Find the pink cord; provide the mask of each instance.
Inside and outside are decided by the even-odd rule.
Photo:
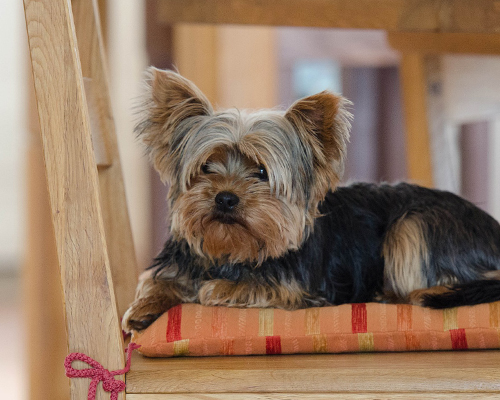
[[[88,396],[88,400],[95,400],[96,393],[98,382],[103,381],[103,388],[106,392],[110,392],[110,400],[117,400],[118,393],[124,391],[126,386],[124,381],[114,379],[114,375],[122,375],[128,372],[130,368],[132,351],[140,347],[141,346],[134,343],[129,343],[127,350],[126,348],[127,358],[125,369],[114,371],[109,371],[96,361],[90,357],[82,353],[72,353],[67,356],[64,363],[67,377],[72,378],[91,378],[91,382],[89,386]],[[84,362],[92,367],[80,370],[72,368],[72,362],[76,360]]]

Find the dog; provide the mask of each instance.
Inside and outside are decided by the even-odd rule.
[[[404,303],[436,308],[445,308],[500,300],[500,225],[490,216],[469,202],[451,193],[404,183],[393,185],[356,184],[341,186],[351,118],[346,99],[326,91],[297,101],[285,111],[267,110],[252,112],[230,110],[215,112],[209,101],[195,85],[174,71],[151,68],[147,72],[147,92],[136,130],[162,180],[170,185],[168,197],[171,235],[164,248],[140,278],[135,300],[123,317],[123,327],[126,332],[143,330],[169,308],[182,303],[199,303],[210,306],[247,307],[270,307],[291,310],[301,308],[367,302]]]

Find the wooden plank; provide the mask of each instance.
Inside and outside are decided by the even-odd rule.
[[[217,27],[206,25],[195,26],[183,24],[179,24],[174,27],[173,35],[174,65],[184,77],[193,81],[214,105],[218,97],[217,88]]]
[[[147,359],[137,355],[133,357],[131,370],[127,375],[127,389],[128,393],[271,393],[385,393],[389,389],[396,393],[427,393],[440,392],[444,393],[475,392],[499,393],[500,351],[467,351],[465,352],[431,352],[360,354],[227,357]]]
[[[466,33],[444,33],[422,32],[388,32],[387,38],[390,45],[395,49],[402,51],[406,51],[441,54],[446,53],[469,54],[500,54],[500,34]]]
[[[434,183],[433,176],[431,150],[428,119],[427,114],[427,86],[426,63],[425,57],[419,53],[413,53],[407,52],[402,54],[400,70],[403,94],[404,112],[406,131],[406,150],[408,166],[408,177],[410,181],[428,187],[433,187]]]
[[[244,24],[279,26],[301,26],[391,30],[441,32],[479,32],[500,33],[500,4],[498,0],[477,0],[473,1],[451,0],[444,2],[440,0],[277,0],[270,1],[252,0],[158,0],[159,10],[158,18],[165,23],[189,22],[194,23]]]
[[[234,26],[218,27],[202,25],[178,24],[174,30],[174,63],[182,75],[191,80],[200,88],[214,105],[221,108],[236,107],[240,109],[248,108],[253,109],[275,107],[277,102],[277,69],[275,57],[276,40],[274,29],[259,27],[240,27]],[[239,78],[245,75],[245,79]]]
[[[90,126],[84,94],[83,83],[70,3],[64,0],[24,0],[24,6],[41,133],[59,265],[64,296],[66,324],[70,351],[84,352],[111,370],[122,368],[124,364],[123,343],[117,312],[99,202],[99,190],[96,166],[92,149]],[[71,379],[71,398],[75,400],[85,398],[89,385],[87,379]],[[98,398],[104,399],[104,392],[100,391]]]
[[[417,400],[427,400],[431,398],[435,400],[471,400],[478,399],[491,400],[498,399],[498,393],[445,393],[447,394],[437,393],[401,393],[386,392],[384,393],[312,393],[287,393],[279,394],[257,393],[246,393],[212,394],[208,393],[194,394],[159,394],[155,395],[145,394],[133,394],[127,395],[127,400],[302,400],[304,399],[311,400],[406,400],[410,398]]]
[[[83,75],[88,87],[86,91],[91,124],[94,120],[93,139],[94,149],[103,149],[95,152],[96,156],[100,156],[102,167],[99,171],[100,201],[104,223],[107,247],[119,315],[121,317],[133,300],[138,278],[136,259],[126,200],[115,127],[109,95],[109,89],[102,36],[101,37],[97,2],[92,0],[73,0],[72,5],[79,51]]]
[[[101,123],[100,111],[96,103],[94,96],[95,90],[92,79],[88,78],[83,78],[85,95],[87,101],[92,139],[95,159],[98,169],[108,168],[112,165],[111,162],[105,133],[101,129],[102,124]]]

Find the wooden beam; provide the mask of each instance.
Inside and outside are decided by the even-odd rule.
[[[99,168],[100,205],[102,212],[108,253],[119,314],[120,318],[133,300],[138,277],[135,251],[129,219],[115,127],[109,94],[108,81],[103,42],[97,5],[96,0],[73,0],[72,5],[74,22],[83,77],[84,86],[86,90],[86,102],[92,134],[94,153]]]
[[[381,29],[395,31],[459,32],[500,33],[500,0],[477,0],[473,1],[453,0],[333,0],[275,0],[271,1],[249,0],[158,0],[158,18],[165,23],[189,22],[194,23],[243,24],[279,26],[300,26],[369,29]]]
[[[404,113],[406,132],[406,149],[408,168],[408,176],[409,180],[418,184],[429,187],[434,186],[429,128],[427,112],[427,85],[426,62],[425,57],[419,53],[408,53],[402,53],[400,70],[403,94]]]
[[[425,53],[441,54],[445,53],[470,54],[500,54],[500,34],[486,33],[443,33],[421,32],[388,32],[388,39],[389,43],[395,50],[406,51],[417,51]]]
[[[174,30],[174,64],[182,75],[193,81],[215,106],[223,108],[234,107],[241,109],[246,108],[254,109],[275,107],[277,103],[277,69],[275,57],[276,39],[274,29],[258,27],[225,26],[218,27],[206,24],[195,25],[189,24],[177,24]]]

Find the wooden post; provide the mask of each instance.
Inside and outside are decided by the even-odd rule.
[[[274,107],[277,101],[277,69],[275,56],[276,40],[273,28],[255,27],[217,27],[205,25],[178,24],[174,30],[174,64],[185,77],[193,81],[204,92],[215,107],[259,108]]]
[[[408,166],[408,176],[409,180],[418,184],[429,187],[434,186],[431,156],[431,150],[427,110],[427,84],[425,58],[422,54],[418,53],[404,52],[402,56],[400,68],[403,94],[405,126],[406,126],[406,150]]]

